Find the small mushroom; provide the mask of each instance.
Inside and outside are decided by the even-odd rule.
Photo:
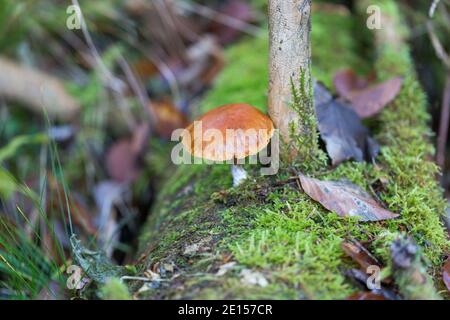
[[[270,118],[254,107],[247,104],[229,104],[217,108],[208,112],[189,126],[182,138],[182,142],[187,151],[196,157],[216,162],[233,161],[232,171],[233,177],[233,185],[236,186],[246,179],[247,175],[244,169],[238,165],[238,160],[257,154],[267,146],[274,132],[274,127]]]

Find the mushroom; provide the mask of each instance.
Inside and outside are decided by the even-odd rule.
[[[247,177],[245,170],[239,165],[238,161],[250,156],[257,154],[267,146],[274,132],[274,127],[270,118],[254,107],[247,104],[228,104],[209,111],[197,120],[187,127],[185,133],[182,137],[182,142],[186,150],[194,156],[200,158],[210,161],[217,162],[232,161],[232,165],[233,185],[236,186],[243,182]]]

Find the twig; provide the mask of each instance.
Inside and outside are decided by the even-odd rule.
[[[214,20],[224,25],[248,34],[252,36],[256,36],[261,35],[261,29],[253,25],[241,20],[237,19],[233,17],[199,4],[191,2],[178,1],[176,4],[180,8],[193,13],[201,15],[209,19]]]
[[[446,143],[447,143],[448,132],[450,113],[450,71],[448,71],[447,74],[443,95],[442,105],[441,112],[439,129],[439,133],[437,141],[437,152],[436,161],[438,165],[442,168],[444,168],[445,162]]]
[[[96,67],[99,69],[101,77],[106,86],[110,88],[115,99],[124,116],[128,126],[131,131],[136,127],[136,122],[134,118],[129,109],[123,94],[124,89],[124,85],[123,81],[113,75],[103,62],[90,34],[82,12],[78,0],[72,0],[73,5],[77,6],[79,8],[80,16],[80,21],[82,33],[89,49],[96,63]]]
[[[440,0],[433,0],[433,1],[430,7],[429,12],[429,17],[432,18],[433,18],[434,14],[438,4],[439,4]]]
[[[448,133],[449,120],[450,116],[450,57],[445,50],[435,32],[432,20],[436,9],[440,1],[441,0],[434,0],[430,7],[429,14],[430,19],[428,20],[426,25],[429,36],[437,56],[443,63],[447,70],[446,82],[444,87],[439,128],[439,132],[437,142],[437,146],[436,163],[442,168],[444,168],[445,162],[445,156]]]
[[[447,69],[450,69],[450,56],[446,53],[444,48],[436,34],[434,28],[434,26],[431,20],[428,20],[426,25],[429,36],[436,53],[436,54],[440,60],[444,63]]]
[[[130,67],[125,58],[121,55],[118,62],[124,72],[129,84],[142,105],[144,112],[149,115],[149,126],[148,130],[150,131],[153,126],[154,126],[156,121],[156,117],[154,113],[152,108],[148,108],[149,104],[151,106],[151,102],[148,96],[142,83],[138,79],[135,75],[133,71]]]

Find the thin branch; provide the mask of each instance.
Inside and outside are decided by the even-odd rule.
[[[175,3],[178,7],[189,12],[201,15],[211,20],[217,21],[219,23],[229,27],[240,31],[256,37],[256,36],[261,35],[261,30],[260,28],[241,20],[235,18],[229,15],[224,14],[220,12],[205,6],[192,2],[187,2],[179,1]]]
[[[447,69],[450,69],[450,56],[446,53],[444,48],[440,41],[435,32],[434,26],[431,20],[430,20],[428,21],[427,22],[427,30],[431,41],[437,56],[445,65]]]
[[[440,1],[441,0],[433,0],[433,1],[430,7],[429,12],[429,17],[432,18],[433,18],[435,12],[438,5]]]
[[[439,133],[437,141],[437,150],[436,161],[438,165],[443,169],[445,164],[445,159],[446,147],[448,135],[449,122],[450,114],[450,70],[447,74],[446,81],[443,93],[443,96],[441,112],[439,129]]]

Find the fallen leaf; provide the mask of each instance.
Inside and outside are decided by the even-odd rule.
[[[443,276],[443,280],[446,286],[448,291],[450,291],[450,257],[448,257],[443,267],[443,271],[442,272]]]
[[[396,77],[377,84],[369,84],[371,83],[370,79],[359,77],[351,70],[347,69],[336,73],[333,82],[338,94],[347,100],[351,102],[350,106],[358,115],[362,119],[368,118],[374,116],[384,109],[384,107],[394,100],[399,93],[402,85],[403,79],[400,77]]]
[[[347,296],[347,300],[387,300],[382,294],[378,294],[373,292],[359,292],[354,294],[353,294],[348,297]]]
[[[362,270],[366,271],[369,266],[375,265],[379,266],[380,264],[374,256],[360,243],[356,241],[347,241],[340,244],[344,252],[358,264],[359,264]]]
[[[1,56],[0,59],[0,98],[20,103],[4,104],[7,106],[22,106],[38,114],[67,121],[75,119],[79,114],[81,107],[80,102],[66,90],[63,80],[47,73],[18,63]]]
[[[327,152],[331,159],[334,166],[344,161],[353,159],[359,162],[365,161],[372,161],[377,155],[379,151],[379,145],[369,134],[369,130],[364,126],[356,113],[347,104],[342,101],[334,99],[326,88],[316,82],[314,89],[315,107],[321,139],[325,142]]]
[[[367,88],[371,82],[368,78],[359,76],[351,69],[344,69],[339,71],[334,75],[333,82],[335,88],[338,95],[347,99],[348,99],[352,91],[357,90],[361,90]]]
[[[170,101],[164,100],[166,101],[153,101],[149,104],[149,108],[155,116],[155,130],[157,134],[161,137],[165,139],[170,139],[173,131],[177,129],[186,127],[189,123],[187,117]]]
[[[153,62],[149,60],[144,58],[144,59],[139,60],[132,65],[132,70],[133,68],[134,73],[142,79],[145,80],[153,76],[157,75],[159,71],[157,67]]]
[[[111,178],[118,182],[128,182],[132,181],[136,179],[138,175],[138,170],[136,162],[136,154],[133,150],[133,147],[130,139],[125,138],[117,142],[110,147],[106,154],[106,168],[108,173]]]
[[[121,139],[112,145],[107,152],[105,157],[106,159],[106,168],[110,177],[116,181],[121,183],[134,181],[137,177],[139,172],[139,169],[137,161],[142,152],[145,150],[149,132],[149,127],[147,123],[142,123],[136,127],[131,138],[125,138]]]
[[[382,207],[366,192],[359,187],[347,181],[321,181],[317,179],[307,177],[301,174],[299,175],[302,188],[310,197],[321,204],[327,209],[334,212],[343,217],[347,216],[356,217],[360,217],[362,221],[376,221],[390,219],[398,217],[398,215],[387,210]]]
[[[144,122],[136,127],[133,133],[131,140],[131,145],[133,153],[138,154],[138,155],[142,152],[143,152],[148,142],[149,133],[150,127],[148,123]]]

